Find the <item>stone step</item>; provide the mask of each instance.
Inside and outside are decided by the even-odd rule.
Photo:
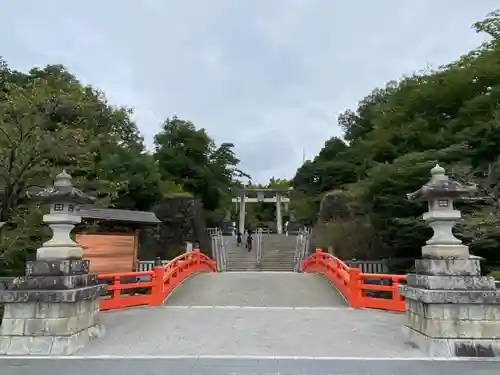
[[[227,262],[227,265],[230,266],[234,266],[241,265],[245,266],[250,265],[254,265],[258,263],[255,261],[249,261],[247,262]]]
[[[237,262],[239,263],[227,263],[227,267],[254,267],[258,264],[255,262],[251,262],[243,263]]]
[[[260,271],[259,269],[255,268],[249,268],[239,267],[236,267],[228,269],[227,268],[226,272],[237,272],[254,271]]]
[[[260,264],[271,265],[293,265],[296,263],[291,261],[285,262],[279,261],[281,262],[275,261],[270,262],[268,261],[261,261]]]
[[[293,259],[261,259],[260,262],[263,263],[295,263]],[[229,264],[242,263],[254,263],[258,261],[255,259],[241,260],[230,259],[225,262]]]
[[[236,246],[235,238],[229,238],[226,243],[227,264],[226,269],[228,272],[263,271],[293,272],[295,267],[295,251],[296,237],[272,234],[274,235],[264,235],[262,241],[262,256],[260,264],[257,265],[255,249],[249,252],[245,249],[243,245]]]
[[[284,262],[278,263],[263,262],[259,263],[262,268],[262,266],[279,267],[290,267],[294,268],[295,264],[291,262]],[[246,263],[227,263],[226,267],[252,267],[257,266],[257,262],[250,262]]]
[[[293,264],[296,263],[292,260],[268,260],[262,259],[259,263],[266,264]],[[239,260],[241,261],[229,260],[228,259],[227,264],[253,264],[258,262],[254,259],[252,260]]]
[[[243,262],[256,261],[256,258],[228,258],[227,261],[230,262]]]
[[[227,269],[229,267],[255,267],[257,263],[255,262],[236,262],[232,263],[227,263],[226,265]]]
[[[295,267],[292,265],[265,265],[261,264],[259,265],[233,265],[229,266],[229,264],[226,268],[226,271],[241,270],[246,270],[244,269],[251,270],[249,269],[262,270],[277,270],[294,271]]]
[[[265,264],[293,264],[296,263],[292,260],[261,260],[260,263]],[[257,262],[254,258],[253,260],[228,260],[227,263],[232,265],[237,264],[253,264]]]

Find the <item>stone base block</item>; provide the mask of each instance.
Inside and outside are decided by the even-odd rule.
[[[406,326],[429,337],[436,338],[465,339],[487,339],[500,340],[500,322],[496,320],[459,320],[443,318],[444,319],[430,318],[426,317],[413,312],[407,311],[406,314],[407,318],[407,322]]]
[[[0,355],[69,355],[73,354],[90,343],[91,341],[104,335],[105,331],[103,326],[98,324],[68,336],[0,336]]]
[[[74,289],[92,286],[99,284],[98,276],[93,274],[83,274],[81,275],[49,276],[41,276],[19,277],[15,278],[7,285],[7,289],[14,290],[16,289],[21,290],[33,290],[37,289],[48,290],[57,290]]]
[[[100,336],[105,332],[98,321],[99,305],[98,292],[102,290],[101,284],[89,287],[76,289],[56,290],[8,290],[0,292],[0,300],[5,301],[5,309],[2,323],[0,327],[0,354],[17,355],[47,355],[51,354],[56,355],[71,354],[87,344],[92,339]]]
[[[26,277],[37,276],[61,276],[84,275],[89,273],[90,260],[74,259],[62,259],[60,260],[39,260],[27,262],[25,275]]]
[[[500,290],[458,290],[426,289],[404,285],[399,285],[398,288],[399,294],[407,299],[419,301],[428,304],[485,304],[487,305],[500,304]]]
[[[0,327],[0,335],[9,336],[45,336],[72,335],[97,324],[96,318],[99,310],[99,300],[84,300],[74,303],[16,303],[6,304],[2,324]]]
[[[289,235],[297,235],[299,232],[303,227],[299,222],[290,221],[287,227],[287,231]]]
[[[433,338],[425,335],[409,327],[405,326],[403,329],[403,333],[406,343],[417,347],[429,356],[434,357],[500,357],[500,339],[468,339],[446,338]]]
[[[222,223],[222,228],[221,228],[223,237],[224,236],[229,236],[233,234],[233,230],[234,228],[232,226],[232,222],[226,222],[226,221]]]
[[[10,290],[4,290],[0,292],[0,302],[10,303],[25,302],[51,302],[55,303],[60,302],[75,302],[83,300],[94,300],[98,298],[106,287],[106,285],[95,285],[74,289],[52,290],[43,289],[33,290],[16,289]]]
[[[443,258],[450,257],[467,259],[470,255],[468,246],[461,244],[430,244],[422,247],[422,257]]]
[[[453,276],[433,275],[411,274],[407,274],[407,285],[413,287],[428,289],[455,290],[495,290],[496,288],[494,278],[482,276]]]
[[[462,258],[452,257],[426,257],[415,260],[415,274],[428,275],[457,276],[481,276],[481,269],[480,260],[475,257]]]
[[[411,313],[419,315],[426,319],[436,319],[440,320],[444,319],[456,321],[464,320],[477,321],[496,321],[500,323],[500,305],[465,304],[427,304],[423,302],[414,300],[406,299],[405,303],[407,313]]]

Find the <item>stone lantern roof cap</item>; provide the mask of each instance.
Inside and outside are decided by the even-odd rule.
[[[448,198],[457,199],[473,195],[476,191],[477,188],[475,184],[464,184],[449,178],[445,173],[445,169],[438,164],[430,170],[431,179],[419,189],[412,193],[406,195],[409,200],[417,200],[419,201],[440,198]]]
[[[84,204],[93,202],[96,198],[85,195],[82,191],[74,187],[72,183],[72,177],[64,170],[56,176],[53,186],[50,186],[39,191],[32,196],[33,199],[39,201],[47,203],[58,202],[69,202],[77,204]]]

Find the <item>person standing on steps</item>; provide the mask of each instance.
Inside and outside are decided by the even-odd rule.
[[[237,233],[237,246],[239,247],[242,241],[242,234],[239,230]]]
[[[252,242],[253,240],[252,233],[249,229],[248,231],[246,241],[246,246],[245,246],[248,250],[249,253],[252,249]]]

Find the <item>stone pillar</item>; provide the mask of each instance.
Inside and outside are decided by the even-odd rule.
[[[239,232],[242,234],[246,233],[245,232],[245,226],[246,206],[246,197],[245,193],[240,194],[239,211]]]
[[[277,232],[278,234],[282,234],[283,232],[282,213],[281,208],[281,194],[277,193],[276,196],[276,216]]]
[[[44,221],[53,229],[53,237],[37,250],[37,260],[27,263],[25,275],[9,282],[6,289],[0,292],[0,301],[5,304],[4,316],[0,331],[0,354],[17,355],[65,355],[72,354],[89,343],[91,339],[101,336],[104,332],[103,327],[98,323],[99,297],[105,286],[100,285],[96,275],[89,274],[89,261],[81,259],[83,251],[69,236],[75,224],[81,221],[77,209],[77,204],[90,202],[92,198],[84,196],[82,192],[72,186],[70,176],[64,171],[56,177],[54,185],[37,193],[34,198],[50,204],[50,213],[44,216]]]
[[[407,276],[407,284],[398,286],[400,294],[405,297],[407,322],[404,331],[407,342],[417,346],[430,356],[451,357],[491,357],[500,356],[500,292],[496,290],[493,278],[481,276],[479,259],[469,255],[469,249],[453,236],[452,229],[461,216],[460,211],[453,209],[453,200],[472,194],[476,190],[474,185],[464,185],[449,179],[442,167],[436,165],[431,171],[432,176],[429,182],[416,192],[409,194],[407,198],[428,201],[429,210],[422,217],[434,231],[434,235],[422,249],[422,258],[415,261],[415,272]]]

